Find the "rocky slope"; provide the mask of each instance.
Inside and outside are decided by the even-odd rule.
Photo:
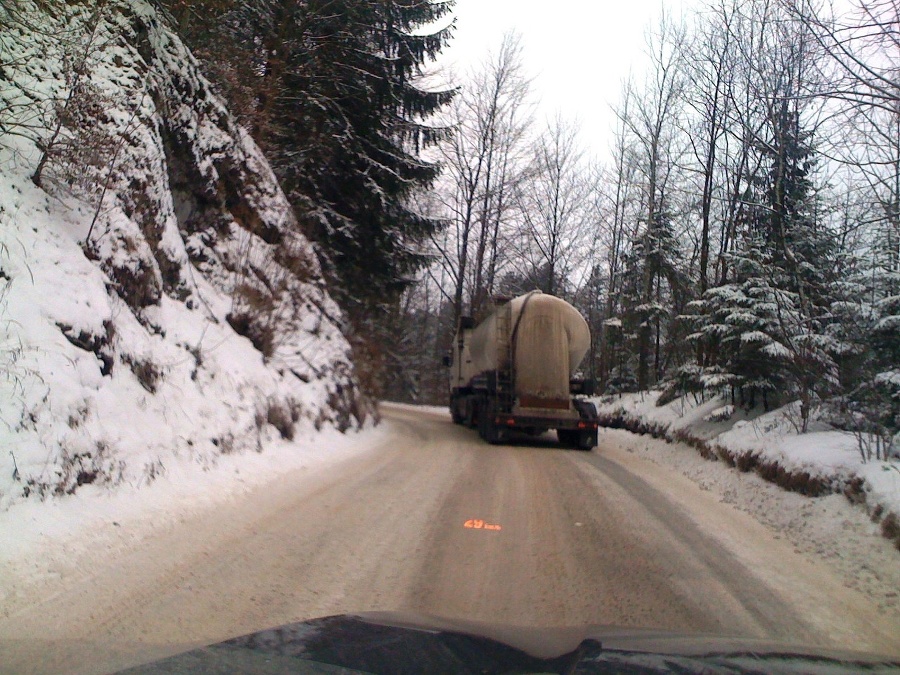
[[[313,248],[298,230],[294,216],[263,155],[211,89],[190,53],[146,2],[69,3],[16,1],[0,9],[0,370],[0,509],[24,497],[59,495],[81,488],[153,481],[173,461],[195,461],[208,467],[218,454],[259,450],[278,438],[292,438],[299,426],[333,425],[343,430],[363,424],[369,411],[357,388],[348,346],[340,331],[341,313],[326,292]]]

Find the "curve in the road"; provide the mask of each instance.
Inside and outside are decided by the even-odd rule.
[[[0,644],[8,663],[39,672],[100,672],[184,645],[208,643],[288,622],[346,612],[413,611],[454,618],[532,626],[599,624],[704,632],[900,654],[896,628],[875,614],[864,600],[743,513],[716,501],[680,476],[609,446],[587,454],[563,450],[543,439],[511,446],[488,446],[472,431],[452,425],[446,414],[385,405],[386,423],[394,428],[386,442],[309,480],[295,472],[238,502],[223,504],[110,559],[72,560],[72,573],[33,593],[33,601],[0,617]]]

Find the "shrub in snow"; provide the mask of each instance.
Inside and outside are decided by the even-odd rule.
[[[718,408],[703,418],[705,421],[714,423],[728,421],[734,415],[735,409],[731,404]]]

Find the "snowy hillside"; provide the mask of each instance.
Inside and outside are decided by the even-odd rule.
[[[692,445],[707,459],[719,459],[742,471],[754,471],[762,477],[787,489],[811,496],[842,492],[851,502],[865,505],[873,521],[881,524],[882,533],[900,549],[900,458],[874,457],[863,436],[835,428],[824,420],[816,420],[805,434],[798,433],[798,402],[767,412],[757,409],[747,410],[733,405],[718,395],[704,400],[684,396],[659,406],[660,391],[596,398],[601,423]]]
[[[263,451],[269,442],[325,425],[344,430],[364,423],[368,411],[357,390],[348,346],[339,329],[340,312],[325,292],[314,251],[298,231],[288,204],[263,156],[211,91],[190,54],[144,1],[105,3],[15,3],[17,10],[0,10],[0,406],[0,510],[22,499],[68,494],[82,486],[146,485],[180,460],[211,466],[221,454]]]

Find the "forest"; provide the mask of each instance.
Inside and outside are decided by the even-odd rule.
[[[560,117],[543,124],[531,116],[528,74],[521,68],[521,45],[510,35],[466,82],[449,109],[453,138],[439,146],[443,172],[422,206],[450,223],[430,241],[436,261],[402,297],[393,333],[409,339],[394,346],[398,378],[391,393],[400,398],[441,401],[443,382],[435,363],[460,315],[489,312],[491,298],[538,288],[571,300],[589,320],[594,343],[584,369],[606,394],[662,388],[661,403],[679,396],[729,395],[734,405],[770,409],[798,400],[795,427],[802,433],[816,416],[870,435],[878,448],[888,447],[900,420],[900,7],[895,1],[861,2],[836,15],[821,4],[802,0],[737,2],[717,0],[682,18],[664,15],[648,31],[644,75],[622,83],[614,145],[601,161],[579,142],[577,125]]]
[[[799,400],[798,432],[819,414],[889,444],[900,423],[900,15],[897,0],[858,1],[837,12],[815,0],[712,0],[683,17],[664,14],[646,31],[646,62],[621,86],[613,148],[585,148],[574,120],[539,117],[519,37],[508,33],[478,67],[437,88],[428,69],[452,36],[452,2],[321,0],[244,3],[162,3],[267,154],[314,241],[348,317],[364,382],[376,396],[442,404],[446,387],[440,363],[461,315],[485,316],[494,298],[537,288],[570,300],[589,319],[593,342],[584,370],[604,394],[662,388],[665,397],[726,393],[737,405],[772,407]]]
[[[453,0],[155,0],[155,7],[191,49],[218,94],[264,153],[293,209],[299,230],[313,241],[331,293],[342,309],[361,385],[374,398],[444,404],[447,380],[440,365],[461,316],[484,317],[496,298],[538,289],[573,302],[589,321],[593,340],[582,374],[595,380],[602,395],[661,388],[663,402],[684,395],[729,397],[735,405],[770,409],[797,400],[796,429],[802,433],[817,416],[870,436],[879,454],[900,430],[900,3],[896,0],[853,0],[833,7],[817,0],[707,0],[682,17],[663,12],[646,33],[645,59],[621,85],[612,147],[586,148],[574,120],[539,115],[520,36],[508,34],[469,72],[445,74],[434,66],[454,35]],[[46,162],[65,149],[56,139],[68,120],[91,115],[92,100],[74,53],[71,88],[32,181],[40,187]],[[272,317],[250,285],[237,288],[235,302],[244,312],[234,326],[264,351]],[[6,22],[16,26],[16,1],[2,0]],[[107,1],[85,3],[102,13]],[[303,264],[288,271],[303,280]]]

